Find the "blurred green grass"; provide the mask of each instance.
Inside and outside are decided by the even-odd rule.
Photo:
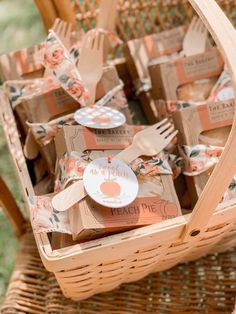
[[[0,0],[0,26],[1,32],[0,39],[0,54],[32,45],[44,40],[44,30],[36,7],[33,0]],[[15,256],[17,248],[17,242],[10,226],[0,207],[0,305],[3,298],[14,264]],[[17,181],[14,171],[14,167],[10,158],[4,137],[2,128],[0,126],[0,173],[13,193],[19,205],[22,205],[19,187]]]

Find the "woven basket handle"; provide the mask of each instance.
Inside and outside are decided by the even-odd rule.
[[[236,171],[236,114],[234,114],[234,122],[229,137],[219,161],[207,183],[187,223],[182,236],[182,240],[187,241],[191,238],[201,235],[201,232],[205,230],[209,221],[231,181]],[[222,54],[230,72],[233,86],[236,95],[236,32],[232,25],[223,12],[214,0],[189,0],[189,1],[199,15],[210,32]]]

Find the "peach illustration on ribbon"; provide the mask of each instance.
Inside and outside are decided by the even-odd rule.
[[[42,63],[48,72],[49,75],[67,92],[82,106],[86,106],[88,104],[89,96],[88,91],[85,87],[80,74],[75,64],[75,60],[70,54],[57,35],[53,30],[50,30],[47,38],[46,42],[42,51]]]

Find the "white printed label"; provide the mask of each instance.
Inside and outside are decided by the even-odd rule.
[[[229,87],[226,87],[219,91],[218,95],[217,96],[217,101],[225,101],[230,99],[234,99],[234,91],[232,86],[227,86]]]
[[[209,118],[212,123],[225,122],[223,121],[231,120],[233,119],[235,103],[234,105],[234,99],[230,100],[228,100],[224,102],[215,102],[208,105],[208,110]]]
[[[130,167],[126,165],[123,161],[113,158],[109,162],[108,158],[104,157],[93,160],[86,168],[84,172],[83,179],[84,185],[86,190],[88,194],[93,200],[102,205],[108,207],[116,208],[120,208],[128,205],[134,201],[137,196],[139,187],[138,182],[136,176]]]
[[[118,110],[103,106],[98,106],[94,105],[96,106],[86,107],[82,108],[76,111],[74,117],[76,121],[77,122],[82,125],[90,128],[101,129],[109,129],[118,127],[122,125],[126,122],[126,119],[123,113],[119,112]]]

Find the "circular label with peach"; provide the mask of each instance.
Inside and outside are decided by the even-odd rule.
[[[120,208],[128,205],[134,201],[137,196],[139,187],[138,182],[136,176],[130,167],[121,160],[115,158],[109,159],[106,157],[93,160],[86,168],[83,175],[83,180],[86,191],[91,198],[98,203],[102,205],[107,207]]]
[[[126,122],[126,119],[123,113],[119,112],[118,110],[103,106],[98,106],[94,105],[96,106],[85,107],[80,109],[76,111],[74,117],[76,121],[77,122],[82,125],[90,128],[103,129],[109,129],[118,127],[122,125]]]

